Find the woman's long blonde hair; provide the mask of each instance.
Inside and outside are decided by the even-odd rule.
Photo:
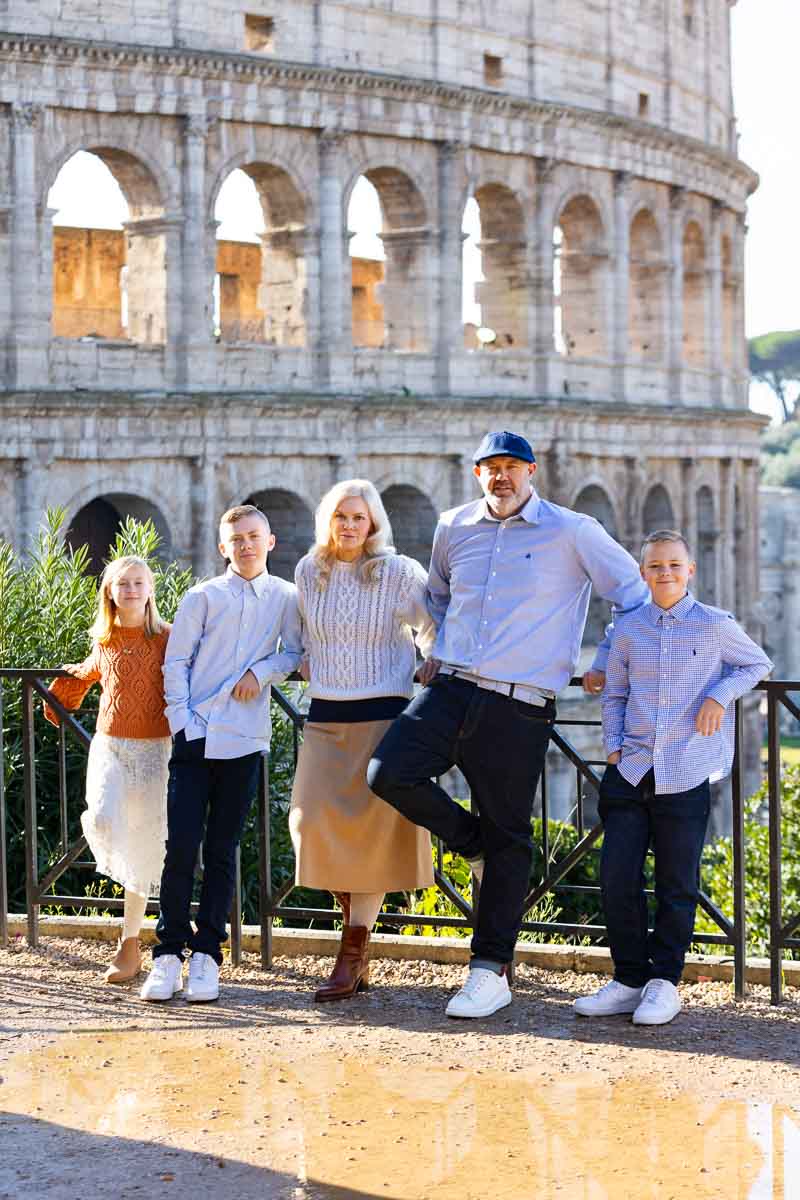
[[[371,530],[364,546],[364,559],[360,567],[362,578],[365,582],[371,582],[382,560],[395,553],[389,519],[379,493],[370,481],[362,479],[339,481],[322,497],[315,514],[315,542],[310,551],[317,569],[317,586],[325,588],[336,556],[331,536],[331,520],[338,506],[344,499],[355,497],[363,499],[370,516]]]
[[[130,567],[138,567],[144,570],[150,583],[151,593],[145,606],[144,632],[147,637],[152,637],[162,632],[165,628],[165,623],[159,615],[155,597],[154,580],[151,568],[143,558],[133,555],[126,555],[113,560],[106,565],[99,583],[96,617],[88,633],[94,641],[105,644],[110,640],[115,624],[117,609],[110,592],[111,585],[117,577]]]

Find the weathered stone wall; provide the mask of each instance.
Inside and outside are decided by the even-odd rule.
[[[78,338],[86,336],[109,338],[124,338],[127,333],[122,324],[121,270],[126,265],[124,232],[112,230],[81,229],[58,226],[53,231],[53,310],[52,331],[54,337]]]

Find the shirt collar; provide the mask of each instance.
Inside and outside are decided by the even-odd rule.
[[[671,617],[677,620],[682,621],[686,618],[696,602],[691,593],[687,591],[687,594],[676,604],[666,611],[652,601],[648,604],[649,614],[652,622],[655,626],[663,617]]]
[[[251,580],[246,580],[235,572],[230,564],[226,571],[226,577],[235,592],[240,592],[249,584],[257,597],[261,598],[269,585],[271,578],[267,570],[263,571],[260,575]]]
[[[519,518],[530,524],[537,524],[539,520],[540,498],[533,488],[531,496],[522,509],[511,518],[507,518],[503,520],[511,520]],[[476,502],[474,511],[467,519],[465,523],[470,524],[476,524],[482,520],[487,520],[493,523],[502,523],[502,520],[493,515],[489,509],[485,498]]]

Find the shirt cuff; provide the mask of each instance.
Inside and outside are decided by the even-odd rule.
[[[623,737],[609,736],[604,739],[605,743],[606,754],[608,755],[622,750],[623,744]]]
[[[731,678],[720,680],[708,693],[705,698],[714,700],[725,709],[737,696],[737,689]]]
[[[595,657],[592,663],[591,670],[606,673],[607,665],[609,654],[609,648],[600,646],[597,650]]]

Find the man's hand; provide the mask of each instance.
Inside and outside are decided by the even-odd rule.
[[[608,764],[613,765],[617,765],[621,758],[621,751],[615,751],[607,756],[607,760]]]
[[[598,695],[602,692],[605,682],[605,672],[592,669],[586,672],[583,676],[583,689],[587,694]]]
[[[234,687],[232,691],[233,698],[238,701],[249,701],[255,699],[260,695],[261,689],[260,685],[256,677],[251,670],[247,670]]]
[[[418,669],[415,677],[423,686],[427,686],[437,674],[441,665],[440,660],[432,657],[425,659]]]
[[[696,718],[695,727],[698,732],[705,736],[711,736],[720,730],[725,710],[723,706],[711,698],[707,698],[703,702]]]

